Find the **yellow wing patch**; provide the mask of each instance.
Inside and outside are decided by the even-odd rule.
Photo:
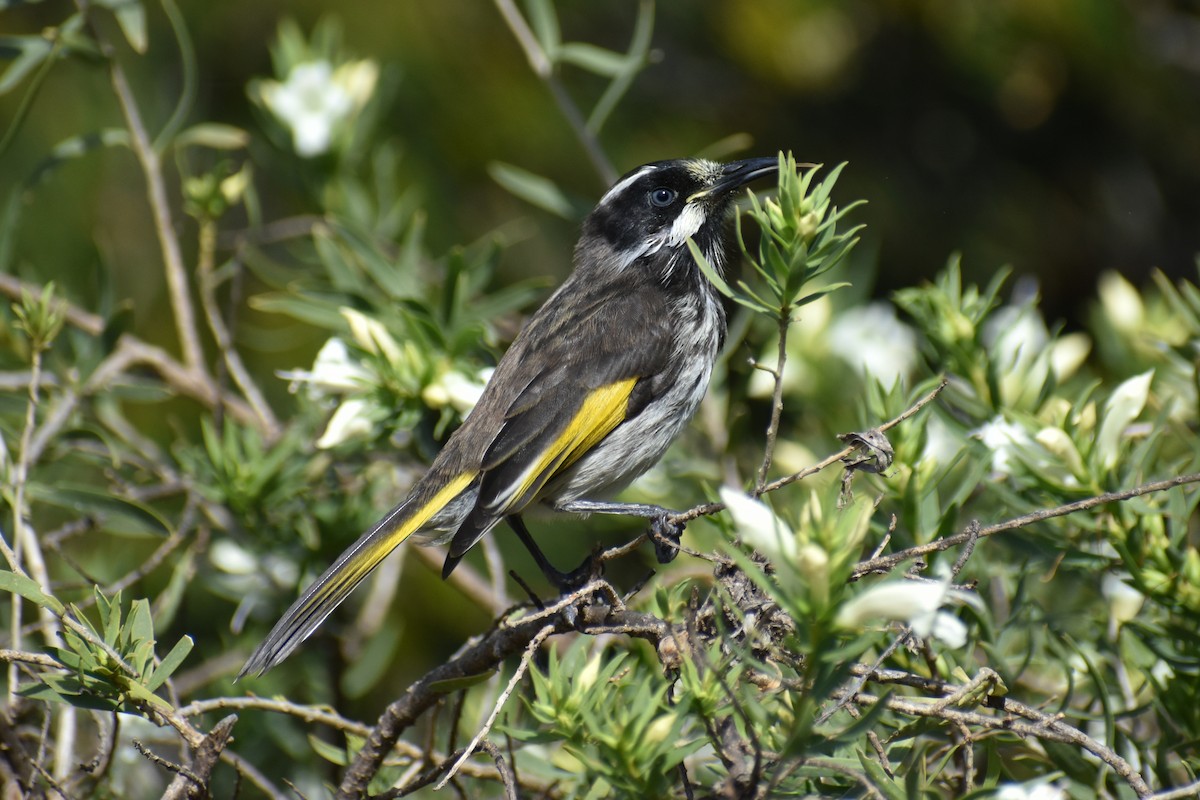
[[[340,564],[333,566],[326,580],[318,582],[299,610],[303,613],[326,606],[330,610],[341,602],[380,562],[413,533],[421,529],[432,517],[449,503],[468,486],[475,477],[475,473],[463,473],[451,480],[421,507],[412,512],[393,530],[386,532],[385,527],[389,521],[385,519],[380,525],[378,531],[381,535],[371,537],[358,548],[347,552]]]
[[[586,396],[578,411],[559,435],[545,450],[498,499],[496,505],[504,513],[523,506],[554,476],[569,467],[589,451],[624,420],[629,397],[637,381],[636,377],[615,382],[595,389]]]

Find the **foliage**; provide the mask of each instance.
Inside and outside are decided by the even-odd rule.
[[[611,574],[559,599],[511,600],[508,567],[528,567],[498,533],[442,584],[439,552],[409,546],[287,663],[253,684],[231,683],[244,657],[313,575],[404,492],[476,401],[494,362],[546,285],[505,271],[523,235],[510,225],[440,251],[430,240],[431,212],[381,123],[401,84],[398,70],[351,52],[338,21],[281,24],[269,56],[274,74],[247,79],[244,105],[255,127],[192,118],[201,77],[184,13],[169,1],[84,4],[38,35],[4,36],[0,94],[24,93],[0,147],[28,147],[50,74],[77,63],[104,72],[120,126],[85,127],[39,152],[40,165],[13,178],[0,219],[0,264],[17,264],[30,281],[0,273],[10,304],[0,315],[0,544],[6,695],[0,727],[0,776],[17,796],[154,797],[166,790],[281,797],[285,780],[308,798],[373,792],[424,793],[452,779],[468,797],[786,797],[1131,796],[1195,785],[1200,731],[1200,561],[1195,540],[1200,318],[1200,287],[1159,274],[1143,289],[1112,272],[1100,280],[1085,331],[1046,325],[1037,291],[999,271],[984,288],[973,284],[957,255],[930,281],[871,302],[863,286],[875,256],[857,247],[869,207],[837,200],[854,166],[823,170],[781,153],[779,186],[745,203],[735,231],[748,270],[727,283],[695,254],[734,312],[718,376],[695,426],[628,496],[679,510],[685,552],[659,574],[638,583],[645,547],[610,546],[595,555]],[[147,186],[146,248],[163,270],[164,297],[112,298],[115,265],[102,263],[94,303],[55,286],[48,265],[25,260],[35,226],[23,219],[24,200],[111,147],[131,152],[117,179]],[[576,38],[566,4],[497,1],[497,8],[602,180],[615,174],[600,138],[643,69],[653,62],[654,3],[638,1],[624,51]],[[155,131],[140,82],[161,10],[183,67],[182,92]],[[574,221],[590,205],[547,177],[499,160],[489,170],[497,183],[534,207]],[[592,539],[637,541],[638,525],[555,518],[553,556],[578,559]]]

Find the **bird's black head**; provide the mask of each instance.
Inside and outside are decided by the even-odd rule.
[[[691,237],[712,264],[720,269],[724,262],[728,212],[740,188],[755,178],[776,172],[776,158],[757,158],[723,164],[701,159],[684,159],[649,163],[627,173],[604,196],[585,221],[576,259],[578,269],[615,273],[631,268],[660,269],[664,280],[681,265],[693,263],[685,242]]]

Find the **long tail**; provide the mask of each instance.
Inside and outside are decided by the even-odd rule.
[[[417,494],[395,508],[340,555],[333,565],[315,581],[285,613],[243,666],[237,677],[253,673],[260,675],[283,661],[308,637],[383,559],[412,534],[418,531],[469,486],[475,476],[470,473],[464,473],[449,481],[423,503],[418,503]]]

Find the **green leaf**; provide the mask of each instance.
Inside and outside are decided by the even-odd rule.
[[[102,592],[99,586],[93,586],[93,592],[96,602],[97,611],[100,617],[102,630],[101,637],[104,642],[116,648],[122,627],[121,601],[119,592],[110,600]],[[75,617],[83,618],[81,611],[72,603],[72,611]]]
[[[126,625],[130,631],[131,643],[138,644],[149,642],[153,645],[154,637],[154,629],[148,599],[143,598],[133,601]]]
[[[722,294],[736,302],[760,313],[772,314],[774,310],[769,307],[758,303],[735,292],[724,279],[715,270],[693,240],[689,237],[687,244],[697,264],[705,276],[715,287]]]
[[[571,42],[563,45],[558,52],[558,60],[573,64],[595,74],[611,78],[619,76],[626,70],[627,58],[624,54],[598,47],[588,43]]]
[[[628,50],[623,57],[620,72],[615,75],[593,108],[587,120],[587,129],[594,135],[598,135],[610,115],[632,84],[638,73],[650,61],[649,54],[651,48],[655,14],[655,3],[643,1],[638,3],[638,13]]]
[[[551,61],[555,60],[561,43],[561,31],[553,4],[550,0],[528,0],[527,5],[528,9],[529,23],[539,43]]]
[[[321,740],[310,733],[307,738],[310,746],[316,755],[325,760],[337,766],[346,766],[348,763],[348,756],[345,749]]]
[[[181,148],[192,146],[206,147],[217,150],[236,150],[246,148],[250,141],[250,136],[244,129],[225,124],[208,122],[197,124],[182,131],[175,137],[174,144]]]
[[[173,532],[170,524],[152,508],[130,498],[118,496],[89,486],[60,483],[52,487],[41,484],[29,484],[30,495],[37,501],[74,511],[82,515],[101,518],[105,527],[131,533],[145,533],[168,536]]]
[[[188,549],[181,558],[175,561],[170,578],[165,588],[155,597],[156,619],[158,626],[165,629],[169,627],[174,619],[186,590],[190,585],[195,573],[196,554],[194,549]]]
[[[867,775],[871,785],[881,793],[889,800],[907,800],[908,795],[903,787],[899,785],[891,778],[887,774],[879,763],[859,748],[855,748],[861,764]]]
[[[837,290],[851,286],[852,284],[848,282],[839,282],[831,285],[802,297],[792,303],[796,308],[813,302]]]
[[[101,147],[129,146],[131,141],[128,131],[121,128],[106,128],[96,132],[70,137],[56,144],[50,151],[50,155],[45,158],[36,166],[27,182],[27,187],[35,186],[47,178],[67,161],[84,156]]]
[[[515,196],[535,206],[568,220],[573,220],[577,216],[575,208],[566,196],[553,181],[510,164],[502,162],[491,162],[488,166],[488,173],[496,182]]]
[[[0,570],[0,589],[20,596],[42,607],[49,609],[56,615],[60,616],[64,613],[65,609],[62,603],[52,596],[45,593],[37,582],[27,576],[18,574],[5,570]]]
[[[338,305],[329,299],[303,292],[287,293],[280,292],[260,294],[250,298],[248,304],[256,310],[272,313],[282,314],[327,330],[342,330],[346,322],[338,310]]]
[[[428,687],[436,693],[447,694],[469,688],[490,679],[495,673],[496,669],[492,669],[472,675],[432,682]]]
[[[350,262],[360,266],[374,282],[374,288],[355,278],[354,284],[345,281],[341,287],[356,294],[379,293],[394,300],[401,300],[421,297],[421,288],[416,279],[421,259],[425,217],[423,213],[416,213],[402,243],[399,258],[393,258],[382,252],[373,237],[351,225],[338,224],[333,227],[337,237],[335,241],[349,251],[353,258]]]
[[[133,699],[149,705],[155,706],[166,711],[172,711],[173,707],[169,702],[149,691],[146,687],[139,683],[132,682],[127,685],[127,694]]]
[[[403,626],[398,624],[387,624],[367,639],[366,645],[341,676],[341,685],[343,693],[350,698],[361,698],[389,672],[403,632]]]
[[[43,683],[35,684],[18,692],[23,696],[48,702],[58,702],[84,709],[110,712],[119,710],[120,703],[110,698],[87,692],[75,679],[58,676],[43,676]]]
[[[26,76],[40,65],[53,51],[53,44],[43,36],[0,36],[0,59],[13,60],[0,76],[0,94],[5,94],[17,86]]]
[[[96,5],[109,8],[113,13],[130,47],[140,55],[146,52],[148,43],[146,25],[145,9],[139,0],[95,0]]]

